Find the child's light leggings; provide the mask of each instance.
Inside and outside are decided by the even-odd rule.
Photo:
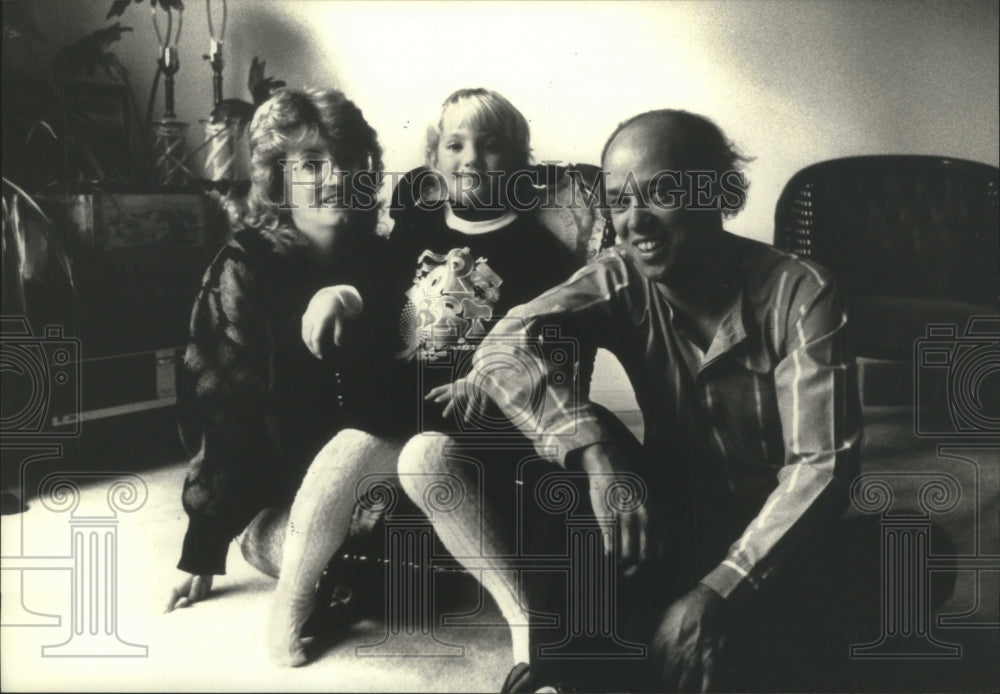
[[[482,568],[480,581],[496,601],[511,630],[514,663],[529,662],[530,650],[526,596],[509,559],[515,552],[502,531],[502,518],[497,509],[485,501],[482,486],[481,463],[460,453],[459,441],[445,434],[425,433],[411,438],[400,453],[398,470],[401,485],[407,494],[430,519],[439,538],[451,554],[464,564],[469,562]],[[457,498],[461,501],[443,513],[434,503],[442,481],[450,487],[456,484],[461,488],[457,495],[441,493],[440,498]]]

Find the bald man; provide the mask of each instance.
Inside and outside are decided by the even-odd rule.
[[[707,690],[720,686],[720,648],[778,581],[789,562],[801,569],[802,557],[823,543],[825,529],[844,507],[848,486],[857,469],[861,428],[854,359],[844,344],[846,316],[835,284],[824,268],[724,230],[723,220],[736,214],[746,202],[746,184],[739,168],[745,161],[713,122],[685,111],[664,110],[645,113],[624,122],[609,138],[602,156],[607,202],[619,243],[563,284],[511,312],[480,347],[471,379],[534,441],[538,454],[552,463],[588,474],[591,508],[606,528],[605,549],[616,555],[622,574],[618,620],[629,638],[649,645],[643,680],[623,683],[628,688]],[[514,350],[521,361],[541,353],[532,347],[549,326],[613,352],[627,371],[645,422],[641,446],[600,408],[578,396],[571,379],[553,377],[563,367],[538,357],[538,370],[502,371]],[[507,678],[506,691],[529,691],[545,683],[534,653]],[[526,599],[496,576],[487,584],[512,624],[529,613],[512,611],[508,604]],[[645,482],[645,499],[617,505],[609,488],[635,474]],[[452,521],[435,525],[446,546],[463,547],[478,528]],[[427,451],[410,451],[401,469],[426,471]],[[510,576],[500,561],[497,576]]]

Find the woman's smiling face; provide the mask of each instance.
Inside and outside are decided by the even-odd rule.
[[[315,251],[325,257],[332,253],[339,238],[343,235],[350,218],[351,189],[351,175],[355,172],[353,168],[335,160],[328,145],[318,138],[303,143],[288,154],[285,166],[286,186],[286,198],[290,203],[292,221],[297,229],[307,238]]]

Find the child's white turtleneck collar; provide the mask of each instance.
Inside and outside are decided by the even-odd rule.
[[[455,214],[449,202],[445,202],[444,208],[445,212],[445,220],[448,227],[460,232],[471,235],[487,233],[498,230],[514,221],[517,213],[509,209],[500,216],[492,219],[474,221],[463,219]]]

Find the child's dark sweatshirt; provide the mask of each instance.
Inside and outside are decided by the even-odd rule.
[[[453,416],[446,422],[441,416],[443,404],[423,401],[429,389],[458,380],[468,372],[475,349],[494,324],[512,308],[530,300],[568,278],[579,265],[570,251],[532,215],[505,211],[493,217],[474,219],[444,202],[430,205],[416,203],[405,178],[394,192],[392,214],[396,224],[389,238],[389,266],[386,278],[386,324],[384,334],[396,342],[397,364],[389,383],[387,403],[402,434],[430,431],[455,432],[458,425]]]

